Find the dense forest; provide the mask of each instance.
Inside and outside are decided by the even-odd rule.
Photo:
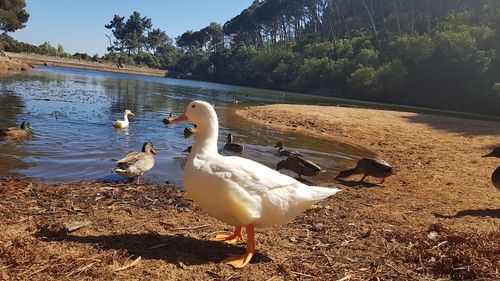
[[[173,75],[248,86],[295,91],[330,96],[500,115],[500,0],[269,0],[256,0],[249,7],[222,25],[213,22],[198,31],[188,31],[173,40],[163,31],[153,27],[152,20],[136,12],[126,19],[116,14],[105,26],[110,32],[108,53],[102,58],[81,54],[74,54],[79,58],[141,64],[166,69]],[[29,48],[4,35],[3,49],[22,51]],[[66,55],[63,50],[49,46],[45,50]]]

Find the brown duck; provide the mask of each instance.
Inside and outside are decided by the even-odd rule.
[[[197,133],[197,126],[198,125],[194,124],[194,127],[186,127],[184,130],[184,137],[187,138],[196,133]]]
[[[227,136],[227,142],[224,146],[224,150],[226,150],[231,151],[237,153],[241,153],[244,149],[244,148],[241,144],[233,143],[233,137],[231,133],[230,132]]]
[[[25,121],[21,123],[20,127],[12,127],[2,130],[0,128],[0,139],[17,138],[21,138],[29,136],[32,133],[28,130],[31,129],[31,124],[26,121]]]
[[[357,161],[356,167],[351,169],[340,172],[336,177],[336,179],[350,177],[348,176],[359,174],[363,174],[363,176],[359,182],[363,182],[366,177],[369,176],[378,178],[382,178],[381,184],[386,180],[384,179],[394,174],[393,168],[385,161],[381,159],[375,158],[362,158]]]
[[[500,191],[500,166],[498,167],[497,167],[495,171],[492,173],[491,180],[496,189]],[[484,157],[495,157],[500,158],[500,147],[496,147],[493,151],[488,154],[481,156]]]
[[[300,156],[293,156],[293,155],[277,163],[277,170],[286,169],[294,172],[298,174],[298,178],[301,179],[302,175],[307,176],[316,176],[319,172],[323,171],[321,167],[311,161],[304,158]]]
[[[173,114],[171,111],[168,117],[163,119],[163,122],[167,125],[168,125],[172,122],[173,118]]]
[[[140,182],[140,177],[145,173],[152,169],[155,164],[155,160],[153,154],[157,154],[151,142],[144,142],[141,152],[132,152],[126,155],[123,159],[119,160],[113,170],[117,174],[124,177],[131,179],[136,178],[136,183],[139,184]]]
[[[285,150],[281,141],[279,141],[275,146],[275,148],[278,148],[278,152],[279,156],[284,156],[288,157],[293,156],[303,156],[299,153],[301,152],[295,151]]]

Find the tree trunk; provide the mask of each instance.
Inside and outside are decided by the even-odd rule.
[[[399,17],[399,13],[398,13],[396,0],[394,0],[393,5],[394,10],[396,18],[398,34],[401,35],[401,27]]]

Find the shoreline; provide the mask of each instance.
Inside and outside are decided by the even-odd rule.
[[[500,163],[497,159],[489,159],[480,157],[494,147],[500,145],[500,122],[472,120],[405,112],[352,108],[325,106],[287,105],[282,104],[253,107],[238,110],[238,114],[249,120],[275,129],[293,131],[315,136],[319,138],[341,141],[368,148],[393,165],[398,173],[386,179],[383,187],[367,188],[361,193],[373,195],[384,207],[378,210],[384,218],[419,227],[440,221],[433,213],[459,213],[475,212],[489,214],[487,210],[494,210],[492,219],[475,223],[468,221],[451,221],[455,230],[475,229],[479,231],[500,229],[500,193],[493,186],[490,180],[491,173]],[[332,178],[332,185],[348,188],[365,188],[356,183],[361,176],[353,176],[342,182],[336,184]],[[378,183],[377,179],[367,178],[369,182]],[[412,213],[412,218],[408,217],[403,213]],[[357,162],[353,158],[352,167]],[[427,210],[422,215],[420,210]],[[365,214],[373,219],[372,214]]]
[[[94,70],[118,73],[143,75],[159,77],[164,77],[167,75],[167,71],[145,67],[126,65],[122,68],[118,68],[115,64],[93,62],[75,59],[54,57],[35,54],[20,53],[4,52],[7,57],[13,60],[19,61],[32,66],[40,66],[44,65],[51,66],[73,68],[77,69]]]
[[[358,185],[356,176],[339,184],[333,181],[325,185],[339,187],[343,191],[316,204],[288,224],[257,230],[257,252],[250,265],[238,271],[219,263],[228,255],[244,252],[244,244],[233,246],[209,241],[220,230],[230,231],[231,227],[211,218],[190,201],[186,193],[167,185],[81,182],[49,184],[24,179],[0,178],[0,222],[5,228],[0,234],[0,266],[3,278],[45,280],[75,278],[105,280],[146,278],[150,280],[228,280],[234,278],[245,280],[281,280],[300,279],[323,280],[365,280],[369,279],[394,280],[450,280],[471,279],[496,280],[500,275],[500,232],[500,195],[489,182],[489,175],[499,162],[479,157],[491,146],[500,143],[500,127],[498,122],[470,120],[401,112],[320,106],[290,105],[272,105],[240,109],[237,113],[248,119],[281,130],[291,130],[360,145],[377,152],[398,169],[398,174],[388,178],[383,185]],[[138,263],[124,270],[119,270],[140,257]]]

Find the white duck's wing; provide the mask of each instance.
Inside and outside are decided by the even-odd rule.
[[[245,221],[250,220],[259,227],[285,223],[314,203],[338,192],[338,189],[311,186],[307,186],[294,179],[266,166],[251,160],[235,156],[224,157],[222,156],[206,163],[203,167],[210,173],[212,177],[217,178],[217,184],[227,186],[228,192],[231,198],[231,202],[237,204],[242,211]]]

